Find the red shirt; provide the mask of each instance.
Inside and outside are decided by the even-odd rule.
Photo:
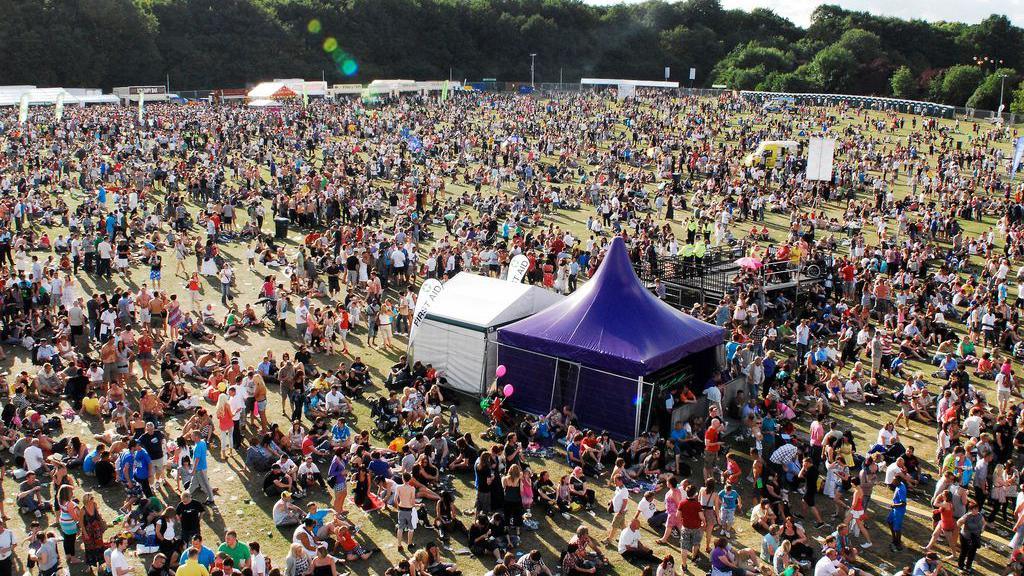
[[[944,422],[951,422],[955,421],[958,417],[958,407],[954,404],[948,408],[944,414],[943,419]]]
[[[699,502],[695,499],[684,499],[682,503],[678,506],[677,512],[681,520],[683,527],[689,529],[700,529],[702,521],[702,508]]]
[[[720,450],[721,446],[719,443],[719,432],[717,428],[709,427],[705,433],[704,438],[706,448],[706,452],[712,453],[716,453]]]
[[[741,474],[741,470],[739,464],[734,460],[728,457],[727,458],[727,464],[726,468],[729,482],[735,484],[739,481]]]

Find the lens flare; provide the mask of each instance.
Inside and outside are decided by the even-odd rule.
[[[307,25],[307,29],[310,34],[316,34],[321,33],[322,25],[319,19],[313,18],[315,19],[311,19]]]
[[[324,40],[323,45],[323,50],[329,53],[334,52],[338,47],[338,43],[335,37],[329,37]]]
[[[351,58],[346,60],[342,63],[341,68],[342,72],[347,76],[351,76],[355,74],[358,69],[358,65],[355,60],[351,59]]]
[[[634,406],[638,406],[641,404],[642,400],[641,396],[636,396],[634,399],[633,404]]]

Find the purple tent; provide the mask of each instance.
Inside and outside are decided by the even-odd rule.
[[[644,400],[643,378],[696,354],[715,348],[723,341],[724,329],[701,321],[671,307],[646,289],[634,273],[623,239],[615,237],[595,276],[572,295],[534,315],[498,329],[499,362],[507,366],[516,390],[512,403],[514,407],[536,413],[545,413],[553,407],[570,405],[581,422],[629,437],[637,432],[641,420],[640,405]],[[635,415],[624,419],[624,407],[631,413],[635,407]]]

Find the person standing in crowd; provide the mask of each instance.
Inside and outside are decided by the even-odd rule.
[[[7,525],[6,520],[0,519],[0,576],[12,576],[15,557],[16,540],[14,534]]]

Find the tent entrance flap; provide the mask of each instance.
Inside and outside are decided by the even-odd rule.
[[[577,363],[569,362],[558,359],[555,372],[551,408],[560,410],[563,406],[575,407],[580,374],[580,365]]]

